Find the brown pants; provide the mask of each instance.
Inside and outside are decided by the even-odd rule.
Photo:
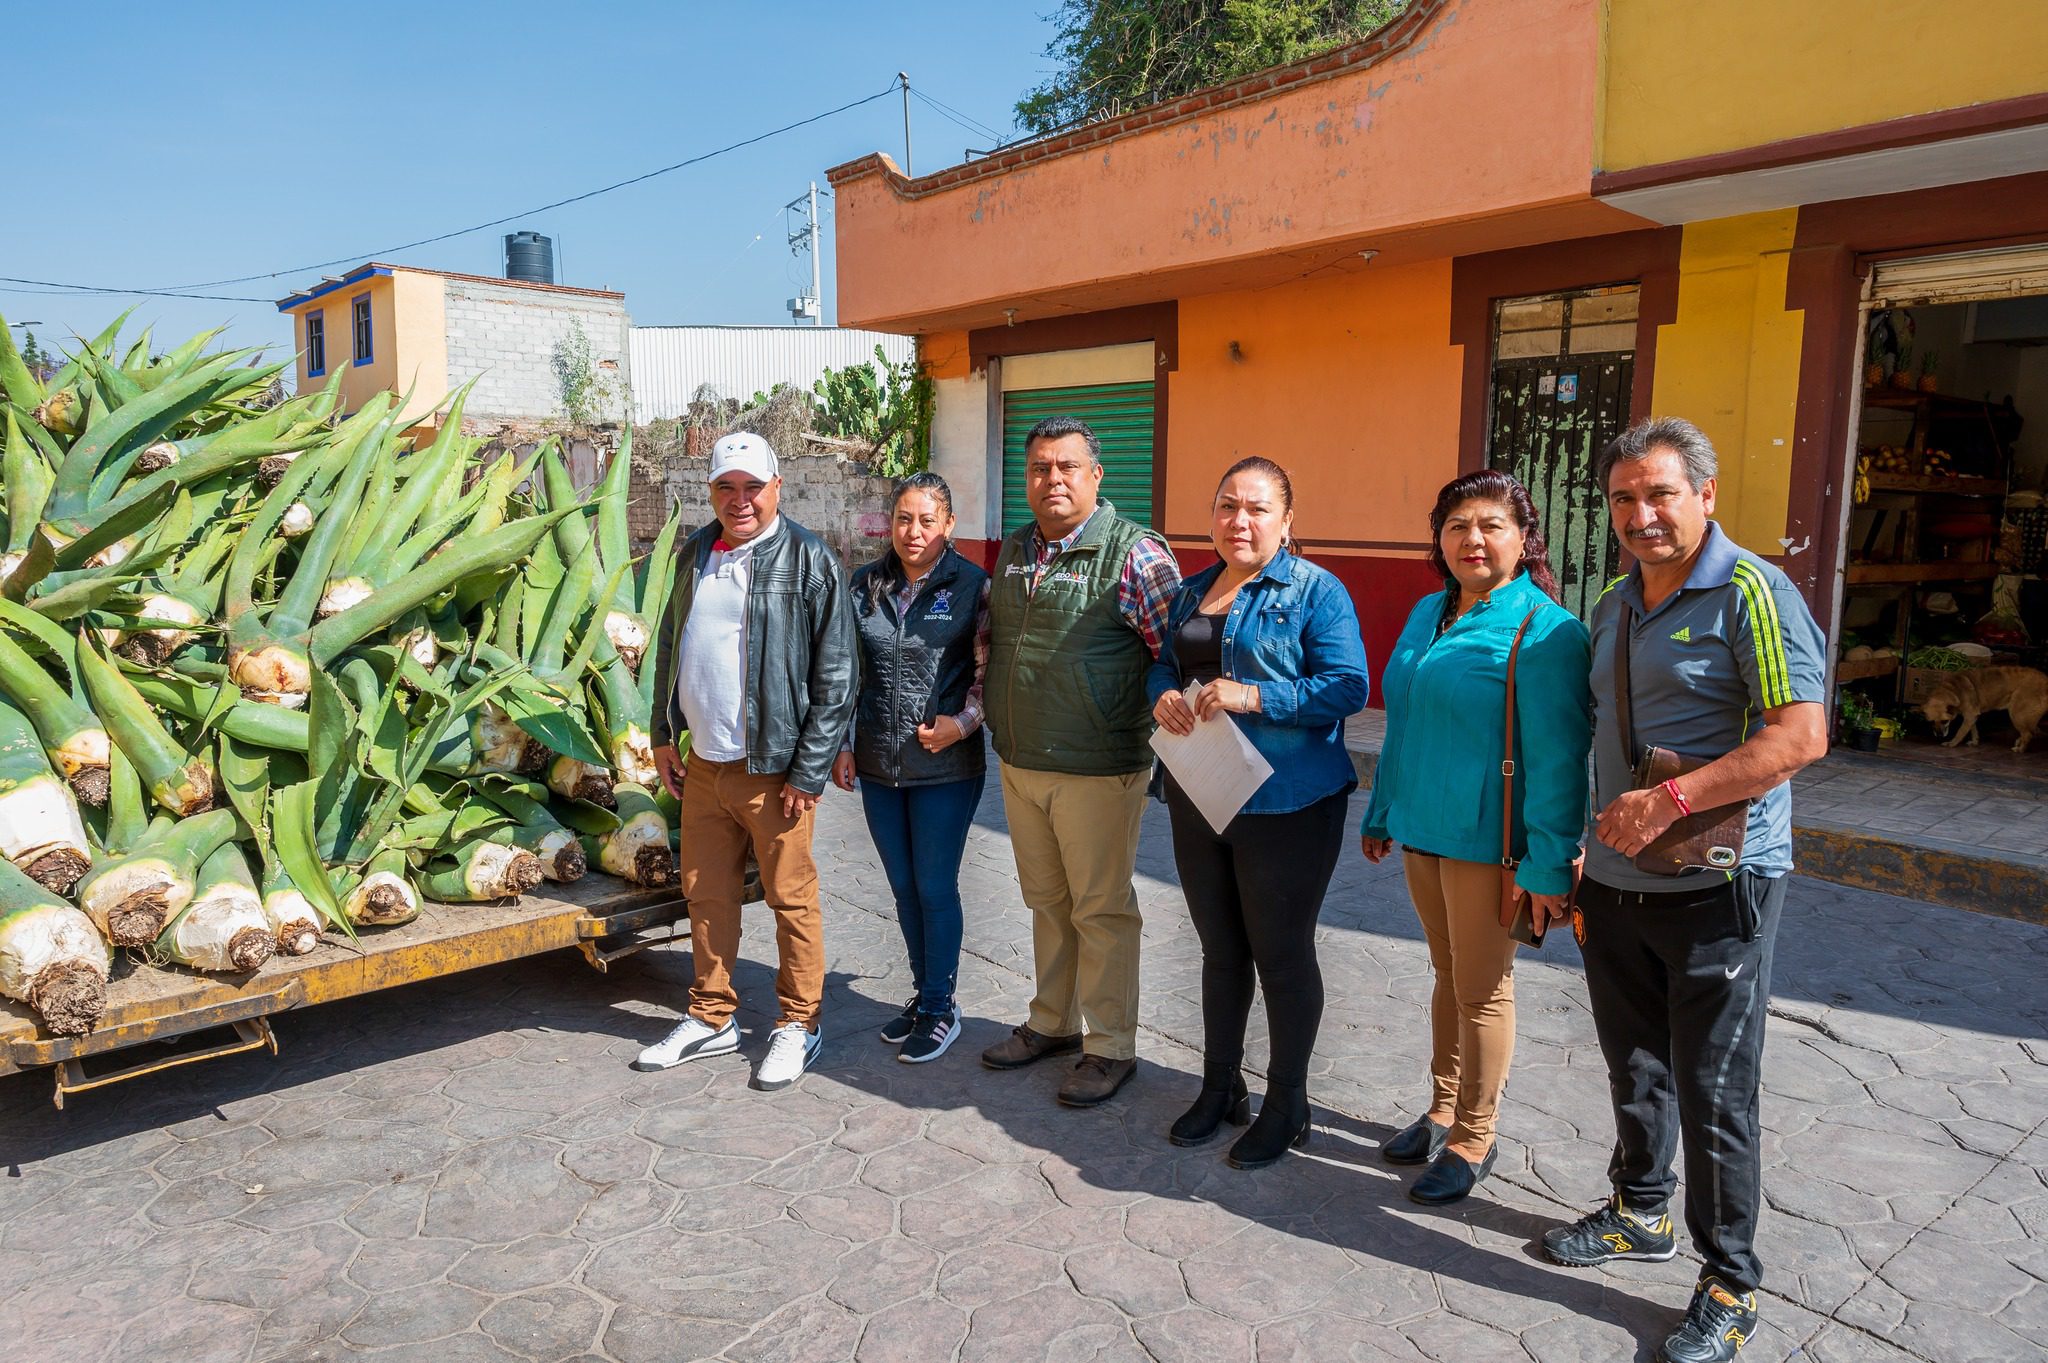
[[[1429,1118],[1450,1128],[1451,1144],[1482,1148],[1492,1146],[1499,1100],[1509,1072],[1515,1038],[1512,967],[1516,944],[1499,921],[1500,869],[1497,865],[1467,862],[1404,850],[1403,865],[1409,890],[1427,939],[1435,980],[1431,1011],[1433,1092]]]
[[[1022,896],[1032,915],[1036,986],[1027,1025],[1044,1036],[1066,1036],[1085,1030],[1083,1051],[1118,1061],[1136,1057],[1141,919],[1133,878],[1148,775],[1080,776],[1016,768],[1006,763],[1001,770],[1005,806]]]
[[[785,817],[781,799],[784,774],[749,775],[744,760],[720,763],[692,756],[686,766],[680,816],[682,891],[688,901],[695,972],[689,1012],[710,1026],[722,1026],[739,1006],[731,975],[739,950],[746,855],[750,845],[761,871],[765,897],[775,915],[779,966],[775,984],[780,1008],[777,1026],[795,1021],[815,1030],[821,1006],[825,973],[817,869],[812,855],[813,811]]]

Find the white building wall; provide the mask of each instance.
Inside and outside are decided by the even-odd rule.
[[[915,338],[862,330],[800,326],[643,326],[631,328],[631,349],[635,420],[672,419],[684,415],[700,387],[709,384],[723,397],[741,400],[785,382],[809,389],[826,370],[872,362],[878,344],[892,363],[905,364],[915,355]]]
[[[579,323],[589,341],[592,362],[611,399],[599,406],[600,421],[622,421],[631,389],[630,319],[621,300],[448,277],[445,312],[449,383],[459,384],[476,375],[478,381],[465,409],[470,421],[545,421],[564,416],[555,356]]]
[[[992,487],[990,463],[989,379],[987,371],[977,371],[965,377],[939,379],[935,382],[931,469],[946,479],[953,493],[957,537],[968,539],[989,538],[999,533],[999,488]],[[996,512],[990,511],[993,492]]]

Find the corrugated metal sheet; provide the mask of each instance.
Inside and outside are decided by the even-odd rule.
[[[893,363],[906,362],[914,353],[914,338],[863,330],[798,326],[635,326],[631,335],[631,364],[635,417],[641,421],[682,416],[701,385],[710,384],[724,397],[743,400],[780,382],[810,387],[826,370],[872,361],[878,344]]]

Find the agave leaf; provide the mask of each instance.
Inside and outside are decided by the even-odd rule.
[[[28,595],[56,566],[56,551],[42,534],[36,534],[31,542],[22,560],[0,585],[0,595],[11,601],[25,601]]]
[[[176,489],[167,485],[156,489],[153,495],[142,498],[100,521],[83,535],[56,550],[55,563],[59,570],[75,569],[85,564],[90,557],[161,519],[174,500]],[[181,533],[170,541],[172,548],[181,547],[185,535]]]
[[[218,739],[217,775],[232,807],[249,827],[264,861],[272,858],[269,812],[271,780],[269,759],[260,750],[245,746],[223,732]]]
[[[25,407],[31,407],[42,401],[46,394],[43,386],[29,371],[16,346],[4,317],[0,317],[0,390],[11,403]]]
[[[276,791],[271,802],[270,822],[277,858],[298,889],[330,923],[355,938],[353,925],[348,922],[334,883],[317,850],[313,812],[317,796],[317,780],[307,780]]]

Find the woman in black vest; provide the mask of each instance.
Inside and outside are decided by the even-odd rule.
[[[896,484],[891,517],[892,548],[853,574],[852,590],[861,655],[861,682],[853,731],[834,768],[835,783],[853,791],[857,773],[864,811],[893,893],[917,994],[881,1031],[883,1041],[903,1047],[898,1059],[911,1064],[936,1059],[953,1043],[961,1024],[954,997],[963,933],[959,872],[967,835],[986,779],[982,689],[989,639],[989,576],[954,550],[949,539],[955,522],[949,485],[935,473],[917,473]]]

